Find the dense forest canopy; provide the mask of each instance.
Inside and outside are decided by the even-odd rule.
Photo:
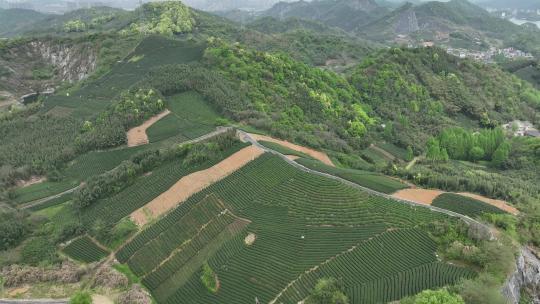
[[[382,51],[364,60],[354,71],[350,78],[351,83],[362,94],[363,100],[373,108],[381,118],[394,128],[390,133],[404,146],[410,145],[414,146],[423,145],[427,139],[426,134],[436,135],[441,130],[449,126],[465,125],[475,127],[486,127],[491,128],[518,119],[539,123],[540,93],[528,83],[520,80],[495,66],[486,65],[468,60],[463,60],[447,54],[444,50],[436,48],[411,49],[397,48]]]
[[[314,68],[293,60],[285,54],[273,54],[251,50],[240,45],[232,45],[219,40],[213,40],[203,56],[207,65],[220,71],[234,83],[239,92],[247,97],[251,105],[251,112],[244,109],[236,109],[238,113],[237,120],[246,120],[257,127],[268,130],[283,137],[295,139],[314,146],[329,145],[325,140],[338,140],[342,138],[352,145],[358,145],[373,121],[366,112],[360,100],[360,95],[340,76],[334,73]],[[329,134],[322,137],[314,136],[314,134]]]

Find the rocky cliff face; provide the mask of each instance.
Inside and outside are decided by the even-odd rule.
[[[401,13],[398,17],[395,27],[395,33],[398,34],[402,34],[406,35],[412,33],[413,33],[419,30],[419,26],[415,11],[411,8]]]
[[[63,81],[73,82],[82,80],[95,70],[97,62],[97,56],[94,47],[88,44],[78,44],[72,45],[60,44],[56,44],[48,42],[38,41],[34,41],[29,43],[29,49],[36,57],[40,57],[47,63],[55,67],[59,78]]]
[[[12,46],[8,49],[4,49],[0,54],[0,66],[11,72],[0,75],[0,82],[2,82],[2,89],[11,93],[15,96],[19,97],[26,94],[36,92],[42,92],[55,87],[64,82],[74,82],[79,81],[87,77],[96,69],[97,63],[97,49],[93,44],[85,42],[61,41],[53,39],[39,39],[28,42]]]
[[[532,297],[532,303],[536,304],[540,304],[540,260],[535,256],[531,250],[527,248],[523,248],[520,255],[517,260],[517,268],[513,275],[508,279],[503,288],[503,293],[511,304],[518,304],[520,300],[521,289],[525,289]]]

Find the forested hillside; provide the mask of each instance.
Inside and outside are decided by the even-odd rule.
[[[532,85],[504,72],[499,67],[486,65],[469,60],[463,60],[447,54],[444,50],[435,48],[405,49],[401,48],[382,51],[363,61],[354,71],[350,78],[351,83],[362,94],[363,100],[373,108],[387,126],[385,133],[389,138],[405,147],[409,145],[421,150],[428,137],[450,126],[481,127],[492,127],[518,119],[539,123],[538,111],[540,104],[540,93]]]
[[[382,16],[388,12],[387,8],[379,6],[376,1],[370,0],[325,0],[313,2],[299,1],[290,3],[280,2],[261,14],[264,16],[270,16],[276,18],[284,19],[292,17],[318,21],[334,27],[338,27],[347,31],[351,31],[357,29]]]
[[[336,149],[347,149],[349,145],[358,147],[373,121],[364,110],[358,93],[342,77],[331,72],[323,71],[293,60],[285,54],[273,54],[254,51],[238,45],[231,45],[215,40],[205,52],[205,61],[208,66],[219,69],[233,83],[236,88],[250,103],[250,109],[236,109],[235,119],[245,122],[259,128],[264,129],[282,137],[291,139],[314,146],[332,146]]]

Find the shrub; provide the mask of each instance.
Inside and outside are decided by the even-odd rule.
[[[58,256],[56,252],[56,247],[47,237],[41,236],[39,237],[31,238],[23,246],[21,254],[23,263],[35,266],[42,264],[55,264],[58,260]]]
[[[91,296],[88,292],[84,291],[77,291],[70,299],[69,304],[92,304],[92,300]]]
[[[215,293],[217,292],[219,287],[216,274],[214,272],[210,266],[206,263],[205,263],[202,268],[202,272],[201,279],[202,282],[210,292]]]

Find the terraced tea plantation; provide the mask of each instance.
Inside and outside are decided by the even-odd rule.
[[[295,161],[302,165],[313,170],[326,173],[337,176],[364,187],[383,193],[390,194],[402,189],[408,188],[408,186],[395,179],[373,172],[350,169],[346,169],[329,166],[313,159],[308,159],[302,158]]]
[[[196,138],[211,132],[215,129],[217,120],[219,116],[204,99],[201,95],[195,92],[185,92],[167,98],[167,108],[172,112],[154,124],[147,131],[150,142],[158,142],[173,137],[178,141],[182,141]]]
[[[63,250],[65,254],[74,259],[80,261],[87,263],[95,262],[100,260],[107,256],[110,253],[104,249],[100,247],[91,239],[87,236],[84,236],[74,240],[67,246]]]
[[[239,143],[225,151],[221,158],[216,158],[210,161],[206,161],[196,165],[184,165],[181,159],[176,159],[170,162],[164,164],[154,170],[149,174],[138,177],[135,182],[116,194],[104,199],[98,201],[82,211],[82,222],[87,227],[91,227],[98,219],[103,222],[109,224],[114,224],[149,202],[167,190],[181,178],[191,173],[209,168],[225,158],[245,147],[245,144]]]
[[[505,211],[496,207],[478,200],[460,195],[451,193],[445,193],[437,197],[434,201],[432,205],[438,207],[452,211],[469,216],[475,218],[480,216],[485,213],[503,214],[506,213]]]
[[[224,179],[196,194],[154,224],[145,229],[117,252],[118,260],[129,265],[151,292],[158,303],[213,303],[250,304],[255,302],[266,303],[296,303],[306,297],[319,278],[331,276],[341,278],[352,303],[377,303],[399,299],[427,288],[433,288],[455,283],[461,278],[475,276],[473,272],[463,268],[439,262],[435,254],[436,243],[418,226],[439,220],[453,220],[422,207],[414,207],[379,197],[373,196],[337,181],[298,170],[276,155],[265,154]],[[210,289],[201,279],[204,264],[216,274],[219,287],[217,291]]]
[[[158,67],[163,65],[187,63],[199,60],[202,56],[205,46],[194,42],[174,40],[159,36],[149,36],[143,40],[131,54],[124,60],[116,64],[111,71],[99,79],[66,96],[55,95],[48,98],[45,104],[46,109],[52,109],[55,107],[60,107],[65,110],[71,110],[70,116],[85,118],[90,117],[103,110],[118,93],[130,88],[139,81],[143,79],[150,69]]]

